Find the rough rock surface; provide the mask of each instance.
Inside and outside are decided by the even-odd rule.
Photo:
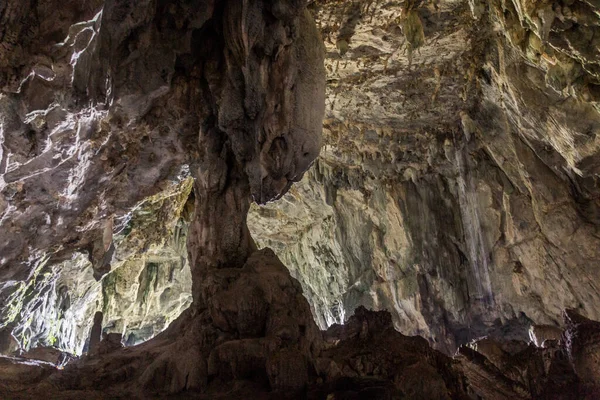
[[[51,395],[65,398],[84,395],[93,397],[158,396],[188,391],[231,396],[227,382],[234,381],[233,392],[247,392],[243,382],[252,385],[251,393],[276,392],[294,395],[306,389],[320,345],[320,335],[300,286],[270,250],[257,250],[245,224],[250,202],[264,203],[281,196],[299,179],[319,153],[324,101],[325,78],[322,45],[315,26],[303,2],[267,1],[240,2],[236,1],[192,5],[187,2],[158,3],[143,1],[109,1],[88,25],[88,60],[93,60],[83,76],[74,71],[70,91],[86,90],[84,96],[97,108],[99,97],[105,99],[107,121],[91,121],[111,132],[115,125],[123,135],[145,127],[164,137],[175,136],[179,145],[168,148],[175,156],[151,154],[147,161],[153,165],[139,176],[128,170],[127,177],[139,185],[156,183],[142,180],[150,172],[155,180],[162,179],[154,164],[188,161],[194,187],[195,209],[188,234],[187,247],[192,279],[193,304],[163,333],[139,346],[123,349],[121,333],[106,333],[97,344],[100,323],[105,314],[97,312],[92,332],[89,356],[68,365],[64,371],[40,370],[27,379],[2,385],[3,394],[17,399]],[[113,236],[114,211],[101,217],[99,226],[83,229],[94,278],[100,279],[111,270],[118,243]],[[18,273],[24,254],[7,252],[5,273]],[[7,212],[27,216],[28,208],[14,198]],[[34,274],[39,274],[44,263],[61,255],[62,247],[35,264]],[[6,237],[25,246],[36,247],[35,238]],[[153,142],[146,129],[145,147],[150,150],[165,144]],[[0,16],[10,21],[17,12],[11,4]],[[27,364],[19,363],[8,372],[27,370]],[[72,170],[58,163],[57,170],[67,176]],[[33,159],[45,170],[54,170],[41,159]],[[107,280],[103,280],[104,302],[112,300],[106,294]],[[132,82],[138,73],[148,74],[141,81]],[[71,246],[82,245],[83,238],[68,242]],[[128,164],[141,169],[145,164],[134,161]],[[168,46],[176,38],[183,38],[176,47]],[[54,237],[56,247],[68,245]],[[118,156],[114,149],[105,158]],[[187,140],[191,131],[196,140]]]
[[[0,282],[0,299],[3,325],[19,317],[16,336],[24,348],[39,342],[48,345],[58,344],[65,350],[80,352],[94,313],[102,304],[96,304],[101,286],[92,283],[111,268],[112,259],[119,258],[119,249],[114,249],[113,233],[127,231],[134,207],[149,196],[172,188],[174,180],[180,180],[182,166],[189,153],[185,151],[186,135],[196,136],[193,127],[182,116],[187,108],[177,97],[183,95],[175,73],[176,55],[186,51],[171,44],[167,36],[151,41],[152,29],[144,33],[136,29],[152,20],[151,12],[161,11],[152,27],[173,22],[166,5],[148,7],[148,2],[139,4],[139,10],[148,10],[144,15],[135,13],[133,4],[118,4],[102,9],[102,1],[77,1],[11,2],[0,5],[0,129],[2,140],[0,170]],[[156,229],[160,241],[167,241],[169,235]],[[139,48],[127,48],[126,42]],[[140,247],[154,243],[150,239]],[[160,227],[170,227],[171,220]]]
[[[0,358],[0,393],[7,398],[139,397],[278,398],[283,396],[325,398],[465,398],[469,390],[489,398],[528,398],[546,395],[597,397],[599,325],[569,311],[560,342],[544,341],[542,349],[491,340],[478,342],[478,352],[461,349],[460,367],[419,338],[408,338],[392,330],[390,316],[363,311],[325,334],[325,349],[309,308],[322,327],[345,320],[358,305],[391,310],[395,326],[408,334],[423,334],[436,348],[448,351],[484,333],[509,339],[526,337],[529,325],[559,325],[562,309],[570,306],[598,319],[598,159],[598,5],[590,1],[545,2],[519,1],[364,2],[323,0],[310,3],[326,46],[327,93],[321,41],[303,1],[65,1],[1,3],[0,7],[0,287],[2,348],[52,346],[78,353],[83,349],[96,311],[102,310],[103,341],[91,343],[90,354],[58,370],[49,364],[18,358]],[[313,171],[277,205],[256,209],[250,223],[260,245],[271,245],[300,280],[311,305],[277,256],[268,249],[258,250],[245,221],[252,200],[259,205],[282,197],[319,155],[324,105],[325,147]],[[153,336],[192,301],[191,306],[162,333],[139,346],[122,348]],[[60,363],[53,348],[25,353]],[[194,216],[183,215],[193,185]],[[186,277],[186,250],[192,279]]]
[[[600,394],[600,349],[598,345],[599,323],[588,319],[569,309],[565,313],[565,329],[560,339],[546,344],[543,348],[521,342],[506,343],[490,339],[479,340],[469,347],[460,347],[457,358],[472,389],[481,397],[487,399],[503,399],[507,398],[520,399],[596,399]]]
[[[316,391],[321,393],[322,397],[333,394],[334,398],[385,399],[405,398],[410,399],[467,399],[466,383],[450,358],[431,348],[426,340],[419,336],[409,337],[401,334],[394,329],[390,312],[371,312],[360,306],[344,325],[333,324],[324,334],[326,347],[317,360],[317,373],[323,378],[323,384]]]
[[[249,225],[260,246],[271,246],[302,284],[321,328],[348,318],[358,305],[390,310],[400,332],[423,335],[437,348],[453,354],[456,347],[482,335],[526,339],[530,324],[561,326],[563,308],[575,308],[592,318],[600,319],[600,264],[598,164],[600,116],[597,104],[600,18],[598,4],[588,1],[509,1],[363,2],[322,0],[312,4],[327,50],[326,65],[328,76],[326,118],[324,124],[324,147],[314,169],[278,203],[252,210]]]
[[[134,206],[133,210],[124,216],[124,227],[113,236],[113,245],[117,247],[111,258],[112,268],[99,282],[95,278],[93,265],[85,254],[76,251],[71,258],[55,265],[48,261],[31,278],[15,285],[15,289],[6,299],[0,314],[5,331],[17,342],[18,347],[0,348],[1,354],[17,354],[20,347],[24,352],[37,346],[53,346],[73,354],[79,355],[90,347],[88,342],[95,312],[100,311],[103,315],[101,330],[123,334],[126,345],[132,345],[151,338],[169,325],[191,302],[191,276],[187,261],[186,239],[187,225],[191,216],[189,197],[192,186],[192,180],[188,178],[158,194],[147,198]]]
[[[271,246],[301,283],[321,329],[346,319],[358,305],[391,310],[396,327],[404,333],[424,335],[437,348],[452,353],[457,346],[484,334],[525,339],[531,324],[561,326],[561,310],[570,306],[598,319],[597,267],[598,263],[596,158],[598,118],[594,93],[598,83],[593,33],[599,28],[594,5],[583,1],[553,4],[445,1],[403,4],[316,1],[311,6],[326,45],[327,101],[323,149],[314,169],[279,202],[250,211],[249,227],[259,246]],[[44,194],[33,194],[37,206],[24,209],[31,202],[14,194],[19,185],[7,184],[4,191],[12,203],[1,223],[11,225],[16,234],[3,233],[8,240],[46,241],[29,247],[38,254],[25,263],[1,262],[3,270],[21,276],[0,279],[0,299],[10,305],[3,310],[3,323],[16,319],[32,333],[15,335],[24,347],[64,340],[66,333],[53,334],[35,318],[21,300],[29,288],[48,300],[47,314],[59,314],[63,294],[44,289],[50,282],[32,285],[62,258],[72,259],[57,269],[84,271],[77,285],[67,285],[72,293],[94,293],[71,307],[81,310],[76,337],[60,345],[65,351],[80,352],[94,311],[109,302],[113,316],[105,319],[105,329],[121,332],[130,344],[147,339],[165,327],[190,301],[191,276],[178,260],[186,230],[184,223],[173,249],[160,250],[146,262],[137,257],[148,244],[132,249],[135,259],[124,268],[112,262],[116,275],[103,277],[109,289],[106,303],[91,277],[106,272],[103,236],[111,222],[114,233],[125,230],[137,198],[173,185],[159,173],[159,186],[148,183],[141,192],[136,190],[138,172],[127,172],[140,162],[140,173],[149,174],[150,159],[159,159],[166,170],[173,148],[160,140],[176,140],[193,148],[194,124],[181,123],[181,97],[173,98],[147,88],[144,102],[129,102],[127,106],[144,109],[125,138],[118,125],[109,136],[100,132],[69,145],[80,154],[94,155],[88,165],[63,163],[38,176],[53,175],[53,189],[72,181],[86,195],[72,194],[66,218],[59,209],[47,227],[55,232],[47,237],[44,224],[14,221],[40,215],[38,208],[48,207]],[[10,35],[26,35],[3,48],[4,54],[49,53],[56,72],[65,76],[93,68],[85,54],[97,52],[95,46],[99,21],[69,28],[67,21],[42,29],[39,39],[31,39],[16,25],[22,8],[11,9]],[[31,99],[33,91],[19,91],[7,79],[2,97],[22,106],[5,108],[7,146],[14,140],[48,143],[49,149],[68,145],[46,139],[53,123]],[[71,114],[81,107],[70,103],[71,92],[40,78],[44,63],[38,60],[34,76],[27,56],[2,59],[13,68],[5,75],[30,80],[62,95],[50,105]],[[174,262],[179,273],[175,286],[161,278],[151,291],[153,301],[137,295],[140,280],[151,283],[154,267],[165,272]],[[65,8],[65,18],[92,18],[97,9],[76,5]],[[78,207],[72,202],[91,202],[74,229],[61,225]],[[118,187],[102,193],[92,172],[112,171],[112,162],[119,175],[100,183]],[[44,45],[49,28],[71,35],[58,48]],[[69,119],[71,125],[114,120],[98,112],[87,119]],[[164,81],[178,87],[177,62],[190,57],[178,56]],[[80,252],[99,254],[91,274]],[[164,323],[154,303],[174,310]],[[167,175],[178,182],[187,174],[174,166]],[[11,160],[21,159],[15,147],[6,148]],[[113,140],[121,157],[108,158]],[[61,241],[63,249],[57,254],[49,241]],[[50,261],[43,266],[39,265],[49,246]],[[12,254],[13,244],[5,243],[3,254]],[[159,136],[174,131],[182,135],[169,139]],[[160,224],[140,231],[144,234],[162,228]],[[42,19],[48,11],[42,5],[36,14]],[[152,236],[162,243],[169,233]],[[108,139],[98,154],[93,143],[103,143]],[[150,64],[145,64],[143,74],[151,74]],[[24,125],[38,136],[25,135]],[[164,226],[180,222],[176,216]],[[77,231],[79,243],[69,239]],[[124,191],[131,199],[114,195]],[[95,306],[83,312],[82,304]],[[148,220],[157,212],[149,208]],[[82,32],[78,45],[73,41]]]
[[[0,381],[0,393],[15,399],[35,398],[43,393],[66,399],[82,396],[89,398],[169,398],[175,392],[182,398],[263,398],[352,399],[434,398],[445,399],[467,399],[466,382],[450,358],[430,348],[426,340],[419,337],[406,337],[394,330],[390,314],[386,312],[373,313],[360,308],[345,326],[335,326],[325,333],[325,348],[321,350],[323,341],[298,283],[269,249],[253,253],[244,268],[214,270],[214,280],[228,276],[229,286],[221,295],[237,295],[224,297],[229,304],[217,303],[203,310],[191,308],[164,332],[148,342],[125,350],[116,348],[68,364],[63,371],[50,371],[35,365],[6,359],[7,378]],[[27,370],[37,372],[26,379],[17,376]],[[257,301],[267,305],[263,313],[257,312]],[[172,337],[182,332],[183,336],[174,342]]]

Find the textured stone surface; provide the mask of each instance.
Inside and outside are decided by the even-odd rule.
[[[390,398],[425,399],[468,399],[463,377],[454,368],[452,360],[448,357],[430,347],[426,340],[421,337],[407,337],[394,330],[391,315],[387,312],[371,312],[360,306],[345,325],[334,324],[323,334],[328,345],[317,360],[317,372],[322,378],[324,383],[321,389],[323,398],[332,394],[336,398],[372,398],[385,399]]]
[[[598,5],[592,2],[474,1],[405,2],[315,1],[310,4],[326,47],[325,71],[322,66],[321,42],[302,1],[157,1],[58,2],[48,1],[0,4],[0,300],[2,304],[2,348],[11,353],[16,339],[22,347],[52,346],[78,353],[85,348],[94,312],[103,310],[103,340],[62,372],[45,363],[3,357],[0,389],[10,397],[87,397],[199,395],[209,398],[282,397],[463,398],[468,389],[488,398],[529,398],[550,394],[593,398],[597,395],[598,325],[570,311],[562,323],[562,309],[573,308],[594,319],[599,317],[598,168]],[[426,337],[434,347],[448,352],[482,334],[490,336],[460,353],[460,368],[419,338],[408,338],[392,330],[389,315],[364,312],[324,334],[328,347],[320,353],[321,339],[308,307],[321,327],[346,320],[358,305],[390,310],[396,329]],[[495,340],[527,337],[530,325],[567,327],[560,340],[544,340],[542,348]],[[253,209],[249,224],[260,246],[273,246],[284,263],[268,250],[258,251],[245,222],[251,200],[259,204],[279,199],[275,204]],[[314,169],[282,199],[319,153],[324,104],[324,147]],[[123,349],[159,333],[193,298],[193,305],[163,333],[141,345]],[[55,348],[39,347],[23,356],[56,356]],[[309,305],[284,264],[301,280]]]
[[[150,14],[129,15],[128,5],[120,4],[102,10],[102,2],[4,2],[0,8],[1,41],[0,52],[0,127],[2,142],[0,169],[0,249],[0,301],[3,305],[2,325],[20,316],[17,338],[25,348],[37,342],[53,346],[57,340],[61,348],[74,352],[81,351],[94,311],[103,304],[96,304],[101,286],[92,283],[116,265],[110,264],[121,256],[113,247],[112,234],[126,230],[133,209],[144,198],[172,188],[174,181],[181,181],[181,169],[188,153],[184,151],[187,134],[194,132],[192,125],[180,118],[183,112],[175,71],[175,55],[185,50],[167,44],[167,36],[151,43],[148,38],[128,37],[132,31],[149,20]],[[160,228],[144,237],[158,236],[164,242],[170,236]],[[138,52],[121,47],[127,39],[139,45]],[[169,22],[169,13],[160,13],[165,19],[157,25]],[[132,251],[140,254],[134,243]]]
[[[455,1],[397,3],[318,1],[312,5],[326,45],[328,81],[323,149],[314,169],[278,203],[252,211],[249,225],[259,245],[272,247],[302,284],[321,328],[346,319],[358,305],[391,310],[396,328],[405,333],[422,335],[438,348],[452,353],[457,346],[481,335],[526,339],[530,324],[561,326],[563,308],[576,308],[592,318],[600,318],[598,213],[599,199],[597,176],[599,114],[594,94],[598,86],[598,46],[594,35],[600,28],[597,5],[591,2]]]
[[[321,335],[313,319],[307,301],[302,295],[300,286],[270,249],[254,252],[242,268],[226,268],[207,271],[202,290],[207,299],[207,307],[196,305],[187,310],[163,332],[153,339],[135,347],[124,349],[108,335],[100,343],[97,351],[67,365],[63,371],[57,371],[37,385],[21,380],[27,387],[19,387],[17,377],[13,386],[9,386],[11,379],[1,379],[5,395],[11,398],[31,398],[47,392],[67,396],[77,393],[104,398],[135,396],[161,396],[188,391],[197,396],[201,393],[207,398],[248,395],[255,396],[277,396],[276,392],[294,394],[305,390],[310,382],[314,382],[314,361],[321,348]],[[36,372],[38,367],[18,362],[9,372],[14,375],[29,367]],[[255,382],[255,387],[243,387],[244,381]]]
[[[116,332],[124,335],[124,343],[132,345],[148,339],[161,331],[191,303],[191,276],[188,266],[186,244],[187,223],[191,217],[187,200],[191,189],[191,178],[157,195],[146,199],[136,205],[132,211],[124,216],[124,228],[115,235],[113,242],[116,248],[111,260],[113,269],[99,282],[95,279],[93,265],[85,254],[74,253],[72,258],[56,265],[43,265],[33,277],[17,285],[16,289],[7,298],[1,314],[4,324],[9,324],[13,336],[24,351],[37,346],[53,346],[65,351],[79,355],[87,349],[95,311],[103,311],[103,322],[100,328],[107,332]],[[2,354],[12,354],[16,349],[5,350]]]
[[[160,55],[142,76],[126,76],[132,70],[119,67],[127,62],[125,55],[108,57],[127,38],[123,37],[148,16],[139,15],[140,21],[127,20],[127,29],[110,30],[120,15],[98,14],[101,4],[89,2],[60,3],[64,13],[58,22],[47,16],[58,7],[53,2],[18,4],[10,2],[2,10],[3,37],[14,38],[14,48],[8,45],[13,41],[3,40],[2,59],[7,65],[2,67],[2,74],[10,74],[10,79],[1,80],[2,92],[3,149],[2,158],[2,224],[8,228],[2,229],[2,280],[23,280],[34,273],[38,260],[48,253],[58,260],[74,250],[83,250],[101,237],[107,222],[112,216],[122,217],[139,200],[168,187],[168,178],[176,178],[185,155],[180,139],[183,134],[167,115],[176,111],[163,104],[178,106],[176,101],[168,101],[164,88],[173,78],[175,48],[166,53],[158,52],[159,44],[154,43],[152,49]],[[115,71],[108,72],[109,58]],[[167,64],[161,77],[161,63]],[[92,65],[93,58],[103,58]],[[122,221],[114,229],[122,228]],[[100,18],[105,28],[100,29]]]
[[[547,343],[543,348],[521,342],[501,342],[487,338],[474,342],[468,347],[460,347],[456,358],[470,385],[474,392],[486,399],[503,399],[507,398],[528,399],[546,398],[559,399],[596,399],[600,393],[600,386],[598,376],[600,369],[597,338],[600,327],[597,322],[588,319],[568,309],[565,313],[565,329],[560,339]]]
[[[127,294],[128,272],[137,273],[140,287],[134,307],[145,306],[153,285],[156,293],[160,267],[147,262],[141,273],[123,263],[125,268],[114,267],[120,253],[147,251],[153,239],[169,237],[170,230],[142,233],[151,228],[166,228],[166,222],[177,222],[189,196],[190,181],[187,192],[177,185],[174,193],[181,201],[163,201],[150,213],[154,217],[166,216],[164,222],[143,226],[138,239],[147,245],[142,247],[131,230],[122,241],[115,234],[115,212],[100,216],[96,224],[83,229],[89,236],[88,249],[92,278],[102,281],[102,312],[96,312],[91,334],[89,355],[40,381],[24,382],[25,387],[3,388],[9,397],[36,397],[54,393],[67,397],[76,392],[102,397],[167,395],[187,391],[228,395],[232,388],[226,383],[246,381],[260,394],[271,391],[294,394],[305,390],[314,369],[311,365],[320,348],[320,335],[299,285],[271,250],[257,250],[245,223],[250,202],[264,203],[282,196],[305,171],[319,153],[324,104],[325,78],[322,43],[304,2],[223,1],[218,4],[140,2],[108,1],[91,25],[91,36],[97,35],[97,42],[88,41],[90,66],[85,77],[75,71],[68,92],[83,89],[93,102],[106,95],[106,117],[123,132],[132,129],[159,129],[162,122],[172,129],[158,135],[176,137],[179,147],[173,146],[158,158],[154,153],[149,165],[134,161],[127,165],[153,170],[158,163],[189,161],[194,190],[195,208],[187,238],[187,248],[192,278],[193,303],[166,331],[142,345],[123,349],[121,333],[136,317],[116,321],[115,332],[105,332],[98,344],[99,331],[122,293]],[[37,286],[37,276],[59,256],[46,248],[46,256],[35,264],[35,279],[9,295]],[[136,184],[156,187],[162,176],[154,175],[156,182],[144,182],[143,175],[127,174]],[[7,259],[9,272],[18,272],[19,254]],[[164,143],[152,143],[151,134],[143,142],[149,150]],[[9,212],[18,212],[23,204],[15,199]],[[37,367],[19,362],[12,371]],[[26,296],[20,296],[16,312],[21,313]],[[1,17],[11,18],[12,7]],[[176,38],[180,47],[167,45]],[[185,141],[191,132],[197,140]],[[153,109],[155,100],[166,101]],[[186,290],[178,288],[175,297]]]
[[[2,326],[16,321],[15,334],[23,347],[52,345],[80,354],[96,309],[104,311],[104,330],[122,333],[130,344],[149,338],[163,328],[190,303],[189,272],[186,262],[187,221],[178,218],[192,183],[182,188],[190,162],[198,188],[198,214],[212,220],[205,227],[220,227],[204,237],[238,252],[234,231],[243,226],[249,195],[261,203],[278,196],[300,177],[319,152],[324,80],[322,46],[303,3],[260,2],[230,5],[140,2],[61,4],[60,22],[52,23],[49,15],[57,7],[57,2],[19,4],[10,2],[0,8],[2,26],[0,115],[2,136],[0,222]],[[193,270],[201,270],[218,259],[194,223],[191,232],[200,245],[192,254],[205,252],[207,259],[192,258]],[[239,198],[219,197],[225,186],[230,187],[226,166],[238,157]],[[210,208],[205,196],[211,189],[222,214]],[[243,264],[248,253],[241,250],[236,266]],[[214,153],[217,146],[223,146],[223,153]],[[198,159],[205,163],[199,172]]]
[[[435,5],[416,3],[408,7],[380,2],[364,3],[319,1],[311,5],[327,49],[326,66],[328,79],[324,147],[315,167],[281,202],[251,211],[249,226],[260,246],[272,246],[302,284],[320,327],[345,320],[359,304],[391,311],[397,328],[406,333],[424,335],[438,348],[452,352],[456,345],[483,334],[526,338],[530,323],[560,325],[560,311],[566,307],[579,307],[592,317],[597,317],[598,290],[593,284],[597,273],[597,187],[595,174],[597,114],[593,95],[597,81],[590,33],[599,25],[588,2],[552,6],[551,29],[541,28],[539,13],[548,6],[510,3],[503,13],[498,3],[441,2]],[[17,227],[10,240],[65,240],[65,257],[73,248],[98,250],[101,265],[104,257],[104,233],[112,220],[114,233],[123,230],[131,201],[109,194],[91,223],[87,223],[90,213],[80,218],[85,238],[74,244],[61,231],[47,237]],[[139,259],[117,274],[128,294],[109,294],[116,319],[106,325],[120,331],[130,315],[155,308],[135,303],[128,311],[121,309],[126,297],[144,303],[132,290],[149,265]],[[137,130],[119,143],[119,152],[129,158],[142,143],[128,143],[139,134],[156,152],[171,149],[152,138],[166,129]],[[29,107],[28,92],[10,94],[7,82],[5,114],[16,123],[14,107]],[[30,271],[24,282],[33,280],[42,252],[17,268],[6,258],[2,264],[5,271]],[[167,324],[155,319],[137,325],[132,342],[151,336]],[[20,123],[45,132],[49,129],[44,116],[23,111]],[[83,63],[85,53],[93,51],[93,40],[63,75],[91,66]],[[1,296],[9,297],[22,286],[11,279],[3,284]],[[168,297],[187,296],[189,281],[173,286]],[[23,52],[49,51],[41,43],[19,42]],[[167,112],[163,106],[181,103],[161,99],[166,95],[151,100],[157,113]],[[99,28],[93,22],[72,28],[71,36]],[[286,122],[264,119],[275,132]],[[11,138],[25,140],[20,130],[10,128]],[[57,166],[76,174],[82,165]],[[104,169],[102,155],[90,168]],[[97,193],[98,189],[86,183],[80,190]],[[91,151],[79,139],[80,154]],[[48,207],[46,201],[35,194],[40,207]],[[112,219],[110,203],[119,200]],[[82,260],[74,263],[77,270],[85,270]],[[2,222],[16,224],[10,213]],[[106,277],[107,286],[113,286],[116,278]],[[21,65],[23,77],[29,70],[26,63]],[[575,32],[589,32],[575,41]],[[29,204],[17,197],[11,204]],[[143,194],[126,189],[129,197]],[[29,230],[42,225],[23,223]],[[272,109],[281,99],[269,99]],[[120,184],[115,179],[104,181],[108,185]],[[31,216],[40,214],[37,209],[29,208]],[[31,248],[47,249],[48,242]],[[94,113],[92,122],[105,117]]]

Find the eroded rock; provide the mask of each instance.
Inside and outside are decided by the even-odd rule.
[[[1,5],[0,100],[3,145],[0,157],[1,270],[0,298],[10,300],[2,323],[12,322],[18,314],[47,315],[71,302],[48,268],[87,270],[73,251],[91,252],[91,275],[102,280],[103,312],[117,310],[120,293],[128,292],[128,274],[138,278],[135,304],[188,305],[167,300],[182,286],[159,283],[157,259],[132,260],[132,269],[116,269],[120,251],[149,248],[151,239],[128,249],[115,232],[128,229],[127,215],[140,200],[170,187],[169,180],[183,181],[181,165],[189,162],[194,189],[195,213],[187,236],[194,304],[160,335],[138,347],[121,348],[127,320],[115,318],[97,349],[62,372],[12,359],[5,364],[8,397],[49,395],[99,397],[192,395],[210,397],[328,396],[357,398],[463,398],[468,388],[449,358],[431,349],[423,338],[402,336],[393,329],[391,316],[360,311],[343,326],[326,333],[324,349],[299,285],[270,250],[258,251],[245,222],[251,201],[261,204],[282,197],[319,154],[325,79],[320,40],[303,1],[136,2],[100,2],[61,3],[61,22],[51,23],[55,2]],[[597,276],[597,124],[596,5],[581,1],[553,5],[528,2],[449,2],[402,4],[320,1],[312,5],[327,41],[329,84],[324,155],[307,180],[281,208],[262,208],[263,243],[274,245],[302,279],[320,325],[344,321],[358,304],[392,309],[395,326],[424,335],[439,348],[449,351],[486,332],[491,337],[460,353],[462,370],[477,393],[490,398],[524,398],[558,395],[594,398],[597,387],[597,324],[568,312],[567,331],[559,341],[546,341],[543,348],[498,342],[494,337],[523,337],[532,322],[555,325],[563,307],[576,307],[597,318],[599,294],[592,279]],[[60,294],[57,308],[24,301],[44,292]],[[153,336],[140,324],[129,343]],[[20,340],[33,337],[30,323],[18,326]],[[100,305],[80,306],[89,317]],[[36,326],[45,333],[55,328]]]
[[[142,130],[146,134],[132,134],[133,140],[140,139],[148,151],[133,155],[166,167],[173,159],[155,154],[151,131],[162,137],[175,133],[179,144],[166,150],[189,162],[194,184],[195,209],[187,239],[194,304],[168,328],[154,339],[132,349],[123,349],[121,333],[108,333],[96,344],[102,322],[100,316],[94,323],[90,354],[21,394],[32,397],[44,392],[79,392],[94,396],[137,395],[164,396],[190,390],[224,395],[231,391],[226,382],[250,380],[258,393],[303,391],[309,383],[311,361],[320,348],[320,336],[299,285],[270,250],[257,251],[245,222],[251,199],[261,204],[282,196],[299,179],[319,152],[324,98],[324,73],[321,41],[304,3],[227,1],[195,9],[189,3],[158,4],[145,2],[109,2],[89,25],[91,38],[88,44],[91,73],[87,77],[73,72],[73,88],[96,100],[106,100],[103,119],[91,121],[110,138],[114,127]],[[105,222],[118,214],[118,208],[102,207],[85,233],[92,246],[93,275],[98,280],[112,264],[111,248],[116,242]],[[155,174],[153,183],[134,173],[126,176],[145,188],[167,177]],[[175,49],[167,45],[172,39],[185,38]],[[158,120],[167,116],[174,123],[167,128]],[[134,158],[134,169],[145,164]],[[197,141],[189,140],[189,133],[194,131]],[[133,81],[141,71],[148,76]],[[138,51],[123,52],[121,45]],[[43,167],[44,157],[34,161]]]
[[[597,376],[598,368],[598,354],[596,338],[600,332],[598,322],[592,321],[571,310],[566,310],[565,315],[565,328],[559,340],[546,341],[544,348],[522,343],[516,347],[514,343],[504,343],[487,339],[477,341],[470,348],[462,347],[458,350],[457,358],[471,388],[479,395],[491,399],[517,398],[589,399],[595,399],[600,392],[599,380]]]
[[[379,398],[383,399],[400,398],[415,399],[428,398],[451,399],[468,399],[462,376],[455,370],[451,359],[430,347],[426,340],[421,337],[408,337],[394,330],[391,315],[387,312],[372,312],[360,307],[345,325],[334,325],[324,333],[326,339],[332,346],[323,351],[317,361],[318,368],[317,372],[323,380],[323,385],[318,389],[323,396],[332,395],[336,398]]]
[[[452,355],[458,346],[481,336],[527,340],[531,324],[559,326],[564,308],[577,308],[593,319],[600,319],[598,279],[598,188],[597,175],[599,114],[592,93],[598,85],[596,36],[600,26],[596,5],[583,1],[546,3],[526,1],[413,2],[407,3],[316,1],[312,6],[324,37],[328,79],[324,133],[324,147],[314,169],[278,203],[251,210],[249,226],[259,246],[271,246],[302,284],[321,328],[346,320],[358,305],[391,311],[396,328],[405,333],[425,336],[436,348]],[[420,46],[410,52],[411,42]]]

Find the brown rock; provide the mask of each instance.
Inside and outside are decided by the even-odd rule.
[[[563,330],[557,327],[550,325],[532,325],[530,329],[530,337],[537,347],[544,347],[544,343],[548,340],[549,341],[556,341],[560,339],[563,332]]]
[[[310,362],[304,354],[297,350],[292,348],[286,348],[276,352],[269,357],[266,364],[269,381],[271,387],[274,391],[283,392],[288,394],[293,393],[297,393],[306,388],[309,382],[309,368]]]
[[[11,355],[16,352],[19,348],[19,344],[12,334],[13,326],[9,325],[8,326],[0,330],[0,355]]]
[[[47,362],[56,366],[62,366],[66,364],[73,359],[73,356],[67,353],[53,347],[37,347],[21,354],[20,357],[27,359],[38,360]]]
[[[565,319],[566,329],[563,337],[564,345],[571,361],[575,372],[582,381],[587,384],[598,390],[600,389],[600,322],[590,320],[584,317],[573,310],[565,310]]]
[[[394,330],[390,314],[386,312],[373,312],[360,307],[344,325],[334,325],[324,334],[329,345],[322,353],[317,365],[318,372],[325,383],[324,387],[335,390],[345,387],[347,395],[366,396],[367,392],[381,397],[376,398],[405,398],[410,399],[433,398],[461,399],[466,398],[465,388],[461,379],[461,374],[454,370],[451,359],[432,349],[422,337],[407,337]]]
[[[90,334],[89,341],[89,352],[94,353],[98,350],[99,344],[101,340],[102,334],[102,326],[103,314],[101,311],[97,311],[94,315],[94,320]]]

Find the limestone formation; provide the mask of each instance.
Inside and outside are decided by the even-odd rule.
[[[597,336],[599,331],[598,322],[592,321],[570,310],[565,313],[565,329],[560,339],[547,344],[543,348],[523,343],[503,343],[495,341],[482,347],[479,340],[475,343],[474,348],[461,347],[458,352],[458,359],[471,388],[479,395],[487,399],[515,398],[520,399],[595,399],[600,395],[599,362],[600,353],[597,343]]]
[[[297,0],[6,0],[0,3],[0,354],[0,399],[72,398],[328,399],[594,399],[600,397],[600,305],[599,170],[600,4],[590,0],[458,0],[421,1]]]
[[[6,329],[17,342],[17,348],[1,354],[11,354],[20,347],[24,351],[40,346],[52,346],[79,356],[89,348],[88,341],[95,312],[100,311],[104,314],[102,331],[124,334],[126,344],[131,345],[147,340],[163,330],[171,322],[191,303],[191,275],[187,261],[186,241],[188,224],[191,217],[189,206],[193,201],[188,199],[192,185],[191,178],[185,178],[181,183],[171,185],[168,190],[139,202],[123,219],[124,227],[113,237],[116,249],[112,271],[106,275],[98,282],[95,278],[93,265],[85,254],[78,252],[68,259],[55,265],[45,265],[27,281],[8,289],[16,290],[9,295],[1,314],[2,320],[9,324]],[[31,296],[35,292],[40,296]]]
[[[358,305],[391,311],[395,325],[402,333],[425,336],[434,347],[452,355],[457,347],[483,335],[527,341],[531,324],[561,326],[563,309],[573,308],[593,319],[600,319],[598,212],[599,111],[595,94],[598,87],[598,4],[588,1],[438,1],[370,2],[322,0],[311,4],[326,45],[327,90],[323,149],[314,169],[279,202],[251,211],[249,225],[258,245],[272,247],[301,283],[321,328],[347,319]]]
[[[125,395],[163,395],[184,391],[228,393],[227,381],[248,381],[257,385],[255,390],[296,394],[307,389],[314,359],[320,348],[320,336],[300,287],[271,251],[257,251],[245,223],[251,199],[261,204],[285,194],[292,182],[299,180],[318,153],[324,100],[324,74],[321,42],[316,29],[302,2],[227,1],[193,9],[185,2],[168,4],[107,2],[88,27],[88,74],[80,76],[73,70],[72,90],[98,107],[97,100],[105,100],[106,119],[91,121],[107,130],[109,141],[113,123],[123,130],[146,126],[160,136],[167,136],[154,121],[167,117],[170,130],[185,123],[188,133],[175,131],[194,180],[195,212],[191,220],[187,245],[192,273],[193,305],[160,336],[128,351],[122,348],[120,333],[109,333],[97,344],[103,313],[97,312],[90,340],[90,355],[23,389],[3,388],[12,397],[34,397],[46,392],[69,396],[76,392],[113,397]],[[115,210],[104,206],[98,211],[99,227],[91,227],[91,259],[97,280],[109,271],[115,244],[108,230]],[[185,42],[156,58],[174,37],[185,37]],[[137,86],[130,82],[137,72],[148,74]],[[146,130],[142,143],[153,149],[151,136]],[[197,140],[188,138],[195,127]],[[152,152],[147,162],[158,162]],[[12,8],[6,11],[6,18],[12,17]]]
[[[431,399],[468,399],[466,387],[461,374],[456,371],[450,358],[435,350],[431,349],[426,340],[420,337],[407,337],[394,330],[391,315],[387,312],[370,312],[360,306],[344,325],[333,325],[324,333],[326,340],[330,347],[323,351],[317,360],[318,372],[323,378],[324,383],[320,389],[326,399],[326,394],[333,393],[334,398],[371,398],[384,399],[388,398]]]
[[[95,353],[98,349],[99,344],[101,340],[102,334],[102,328],[103,314],[100,310],[94,314],[94,321],[90,333],[88,348],[88,352]]]
[[[555,341],[559,339],[562,333],[561,329],[551,325],[532,325],[529,331],[529,335],[531,340],[535,345],[539,347],[543,347],[546,341]]]

